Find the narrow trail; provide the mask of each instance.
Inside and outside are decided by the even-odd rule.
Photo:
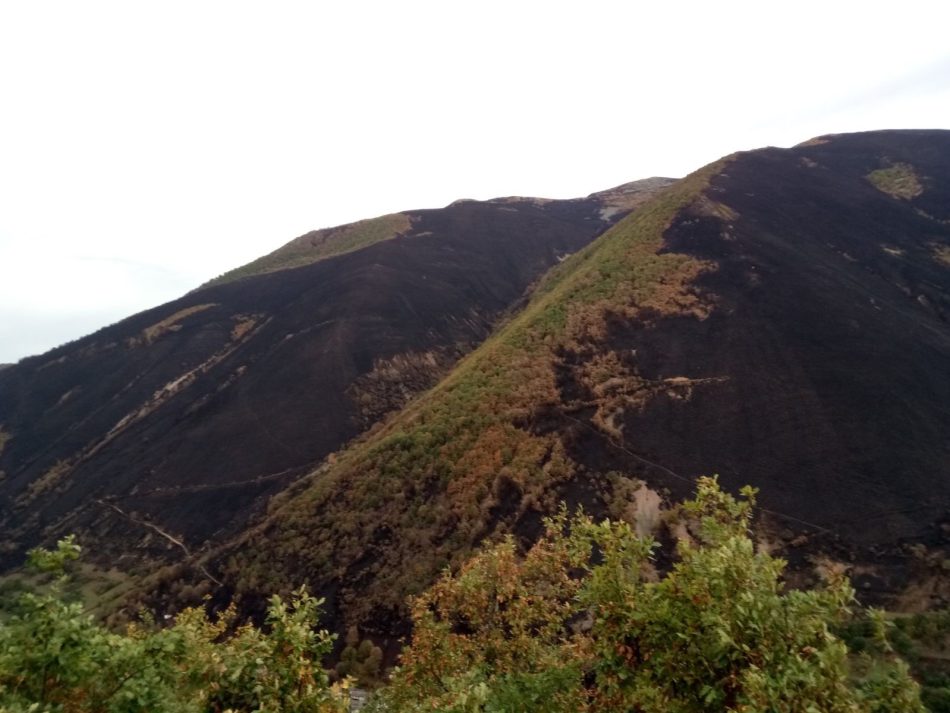
[[[566,418],[587,429],[601,438],[612,447],[624,453],[643,465],[657,470],[673,478],[695,486],[695,479],[678,474],[667,467],[646,458],[630,450],[591,425],[568,414],[561,414]],[[757,505],[758,510],[776,517],[797,523],[811,528],[820,533],[832,536],[836,534],[832,530],[787,514],[762,507]]]
[[[96,499],[93,501],[102,506],[110,509],[129,521],[135,524],[147,528],[181,549],[188,560],[192,560],[192,553],[184,542],[170,534],[155,524],[142,520],[131,515],[112,503],[107,502],[101,499]],[[222,582],[216,578],[206,569],[204,565],[194,561],[194,565],[205,577],[218,586],[223,586]]]

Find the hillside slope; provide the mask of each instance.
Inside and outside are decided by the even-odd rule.
[[[696,475],[719,472],[726,487],[757,485],[778,537],[794,543],[813,536],[813,554],[898,553],[903,542],[932,540],[950,503],[950,325],[950,132],[907,131],[825,137],[791,149],[767,149],[730,156],[671,186],[552,272],[517,318],[460,363],[446,379],[394,418],[273,500],[267,519],[228,546],[203,558],[253,608],[256,596],[306,580],[327,599],[332,618],[360,623],[379,640],[405,633],[405,596],[422,590],[443,566],[461,561],[481,539],[509,531],[528,541],[537,534],[541,517],[563,500],[597,513],[657,520],[656,492],[679,498],[690,491]],[[871,585],[886,588],[895,580],[882,570]]]
[[[670,179],[652,179],[579,200],[503,199],[488,202],[464,201],[440,210],[419,210],[321,232],[325,238],[309,252],[297,239],[274,253],[288,258],[244,267],[235,275],[40,356],[0,371],[0,550],[7,565],[19,564],[23,549],[70,531],[79,532],[104,557],[126,567],[143,555],[178,558],[185,552],[238,532],[267,495],[277,492],[352,438],[438,380],[458,358],[479,344],[547,269],[582,246]],[[397,234],[379,229],[399,223]]]

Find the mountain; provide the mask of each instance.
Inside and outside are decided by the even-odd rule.
[[[263,503],[351,439],[436,382],[463,355],[479,344],[551,266],[581,247],[672,179],[650,179],[577,200],[507,199],[459,202],[441,210],[409,211],[304,235],[263,258],[225,275],[175,301],[134,316],[77,341],[0,371],[0,550],[6,567],[20,563],[24,549],[75,530],[101,555],[127,569],[156,558],[162,562],[239,532]]]
[[[527,544],[538,534],[542,516],[563,501],[598,515],[634,516],[643,528],[662,533],[662,502],[688,495],[698,474],[718,473],[726,488],[756,485],[766,516],[759,533],[803,571],[848,562],[862,591],[913,607],[941,603],[946,596],[946,517],[950,500],[950,324],[950,131],[896,131],[821,137],[791,149],[771,148],[728,156],[664,190],[547,275],[523,310],[420,398],[273,499],[264,518],[233,541],[199,558],[252,611],[261,594],[306,581],[325,598],[332,619],[359,624],[375,639],[392,641],[405,633],[405,596],[421,591],[443,567],[460,564],[480,541],[510,532]],[[157,585],[164,597],[175,591],[178,568]]]
[[[803,583],[823,569],[848,566],[864,598],[911,609],[947,602],[950,517],[950,131],[886,131],[820,137],[790,149],[770,148],[730,155],[677,182],[650,180],[568,202],[518,198],[458,202],[440,211],[411,211],[306,235],[176,301],[0,373],[0,490],[7,567],[25,546],[74,530],[109,562],[141,575],[134,599],[169,607],[212,593],[218,603],[234,598],[246,614],[261,613],[265,596],[307,583],[324,600],[335,627],[354,625],[390,652],[407,632],[406,596],[423,591],[444,567],[458,565],[482,542],[511,532],[524,546],[538,537],[543,517],[561,504],[631,521],[669,546],[674,538],[664,514],[671,503],[691,493],[697,475],[716,473],[730,491],[750,483],[761,490],[757,537],[787,558]]]

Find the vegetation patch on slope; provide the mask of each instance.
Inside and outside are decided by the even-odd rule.
[[[54,465],[47,470],[28,487],[16,500],[16,505],[21,508],[27,506],[39,496],[57,486],[68,473],[71,469],[71,463],[67,461],[57,461]]]
[[[950,268],[950,246],[944,246],[938,245],[933,248],[933,254],[935,259],[940,263]]]
[[[202,287],[229,282],[253,275],[304,266],[327,258],[361,249],[378,242],[391,239],[410,230],[412,223],[410,216],[403,213],[394,213],[337,227],[313,231],[297,238],[274,251],[245,265],[230,271],[206,283]]]
[[[181,329],[181,323],[185,318],[213,307],[219,306],[215,303],[207,303],[187,307],[175,313],[144,329],[139,336],[129,338],[127,342],[128,346],[150,345],[166,333]]]
[[[527,309],[457,367],[449,377],[390,422],[313,474],[306,483],[274,499],[269,519],[231,557],[226,570],[240,593],[279,590],[299,572],[310,572],[313,583],[343,582],[341,606],[351,621],[365,620],[372,613],[404,613],[405,595],[419,592],[446,563],[463,561],[477,542],[492,533],[506,531],[528,512],[550,512],[556,505],[556,485],[568,481],[576,471],[558,435],[533,429],[531,424],[550,406],[560,401],[555,372],[561,353],[596,341],[606,333],[607,320],[619,316],[648,321],[659,314],[692,314],[701,318],[707,308],[689,289],[690,281],[713,266],[680,254],[662,252],[663,233],[679,213],[692,204],[722,164],[713,164],[670,188],[561,265],[544,281]]]
[[[879,190],[896,198],[908,200],[915,198],[923,192],[923,188],[913,166],[905,163],[898,163],[891,166],[873,171],[867,174],[867,179]]]

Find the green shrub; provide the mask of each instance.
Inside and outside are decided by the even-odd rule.
[[[700,479],[696,498],[680,509],[684,529],[673,568],[662,576],[652,565],[653,540],[639,538],[625,522],[595,523],[582,515],[569,522],[562,516],[549,522],[546,535],[521,559],[510,539],[479,554],[455,575],[448,572],[413,605],[414,635],[390,686],[377,697],[380,711],[639,711],[643,713],[698,713],[708,711],[807,713],[886,711],[893,713],[922,711],[918,688],[901,660],[889,653],[856,659],[832,629],[848,620],[855,605],[853,589],[844,577],[834,577],[814,591],[786,591],[781,580],[785,562],[756,549],[749,534],[754,491],[740,501],[721,491],[714,479]],[[884,643],[884,618],[871,613],[865,633],[872,642]]]
[[[332,648],[332,636],[312,630],[321,603],[300,589],[287,604],[276,596],[269,603],[266,632],[248,624],[235,628],[233,608],[212,621],[201,608],[183,611],[169,628],[160,628],[146,620],[121,633],[109,631],[88,614],[81,603],[67,600],[62,592],[68,576],[62,573],[67,562],[79,556],[79,547],[68,537],[54,551],[34,550],[28,564],[35,569],[59,575],[46,592],[21,594],[11,615],[0,624],[0,711],[91,713],[238,711],[287,711],[296,713],[345,711],[343,690],[332,687],[319,662]]]

